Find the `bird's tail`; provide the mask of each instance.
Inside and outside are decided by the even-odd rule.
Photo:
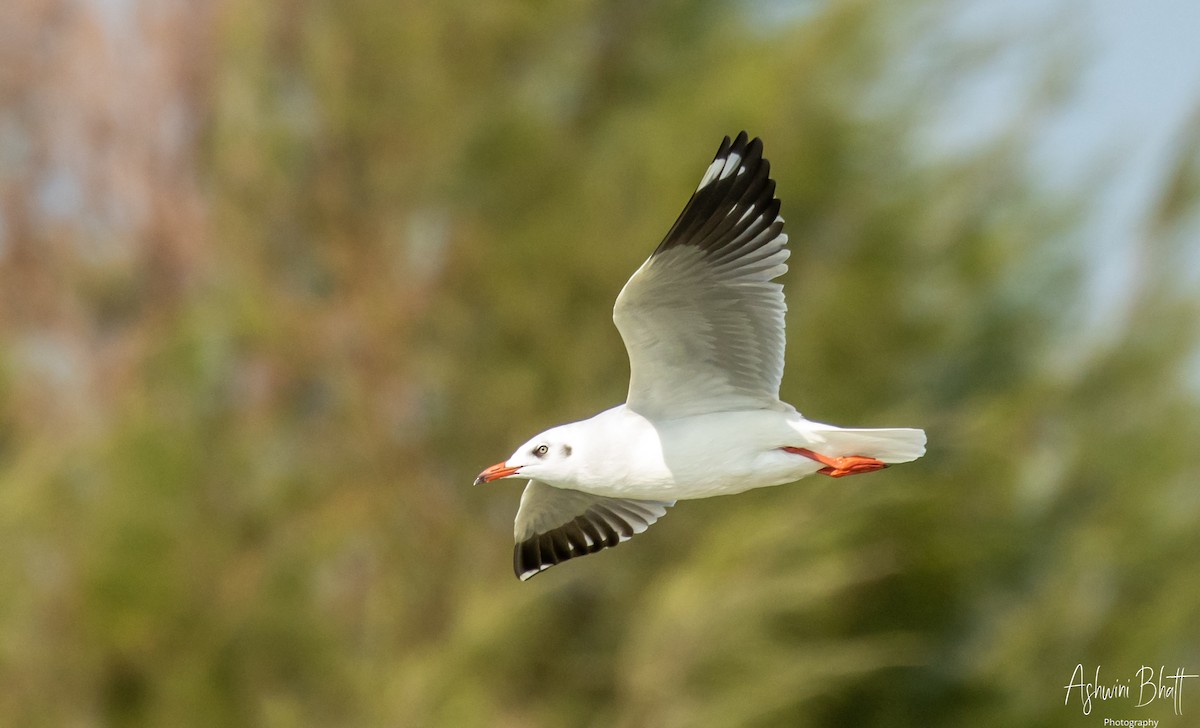
[[[811,449],[831,457],[856,455],[874,458],[888,464],[910,462],[925,454],[926,436],[922,429],[905,428],[846,429],[828,425],[817,425],[804,433],[811,442]]]

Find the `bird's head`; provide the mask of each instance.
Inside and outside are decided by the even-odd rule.
[[[519,448],[507,460],[484,469],[474,481],[477,485],[504,478],[519,477],[539,480],[548,483],[560,483],[569,482],[574,468],[573,456],[576,446],[569,426],[559,426],[546,431],[529,440]]]

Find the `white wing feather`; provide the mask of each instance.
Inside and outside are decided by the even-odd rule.
[[[692,198],[662,243],[625,285],[614,306],[614,320],[626,346],[632,371],[626,406],[651,419],[667,419],[711,412],[745,409],[788,409],[777,397],[784,364],[784,319],[786,308],[782,285],[772,281],[787,270],[788,247],[767,161],[762,158],[760,140],[748,141],[744,131],[731,143],[727,136]]]

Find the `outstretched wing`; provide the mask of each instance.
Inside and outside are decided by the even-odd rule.
[[[617,545],[644,531],[659,519],[674,502],[609,498],[554,487],[536,480],[530,480],[523,493],[515,524],[514,571],[524,581],[558,563]]]
[[[784,364],[784,319],[786,308],[782,285],[773,281],[787,270],[788,247],[767,160],[762,158],[762,143],[742,132],[732,142],[726,137],[692,197],[660,245],[624,286],[616,301],[613,318],[627,348],[631,370],[627,407],[654,420],[736,409],[784,408],[777,397]]]

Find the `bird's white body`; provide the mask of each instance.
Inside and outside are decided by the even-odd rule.
[[[792,408],[717,412],[654,422],[622,404],[581,421],[551,429],[539,437],[551,441],[561,439],[572,443],[571,466],[556,477],[538,476],[549,485],[607,497],[668,501],[711,497],[792,482],[817,472],[823,467],[820,462],[781,449],[785,447],[811,448],[832,457],[868,452],[885,463],[910,461],[924,452],[925,433],[911,429],[853,430],[807,420]],[[513,456],[519,459],[523,449]]]

